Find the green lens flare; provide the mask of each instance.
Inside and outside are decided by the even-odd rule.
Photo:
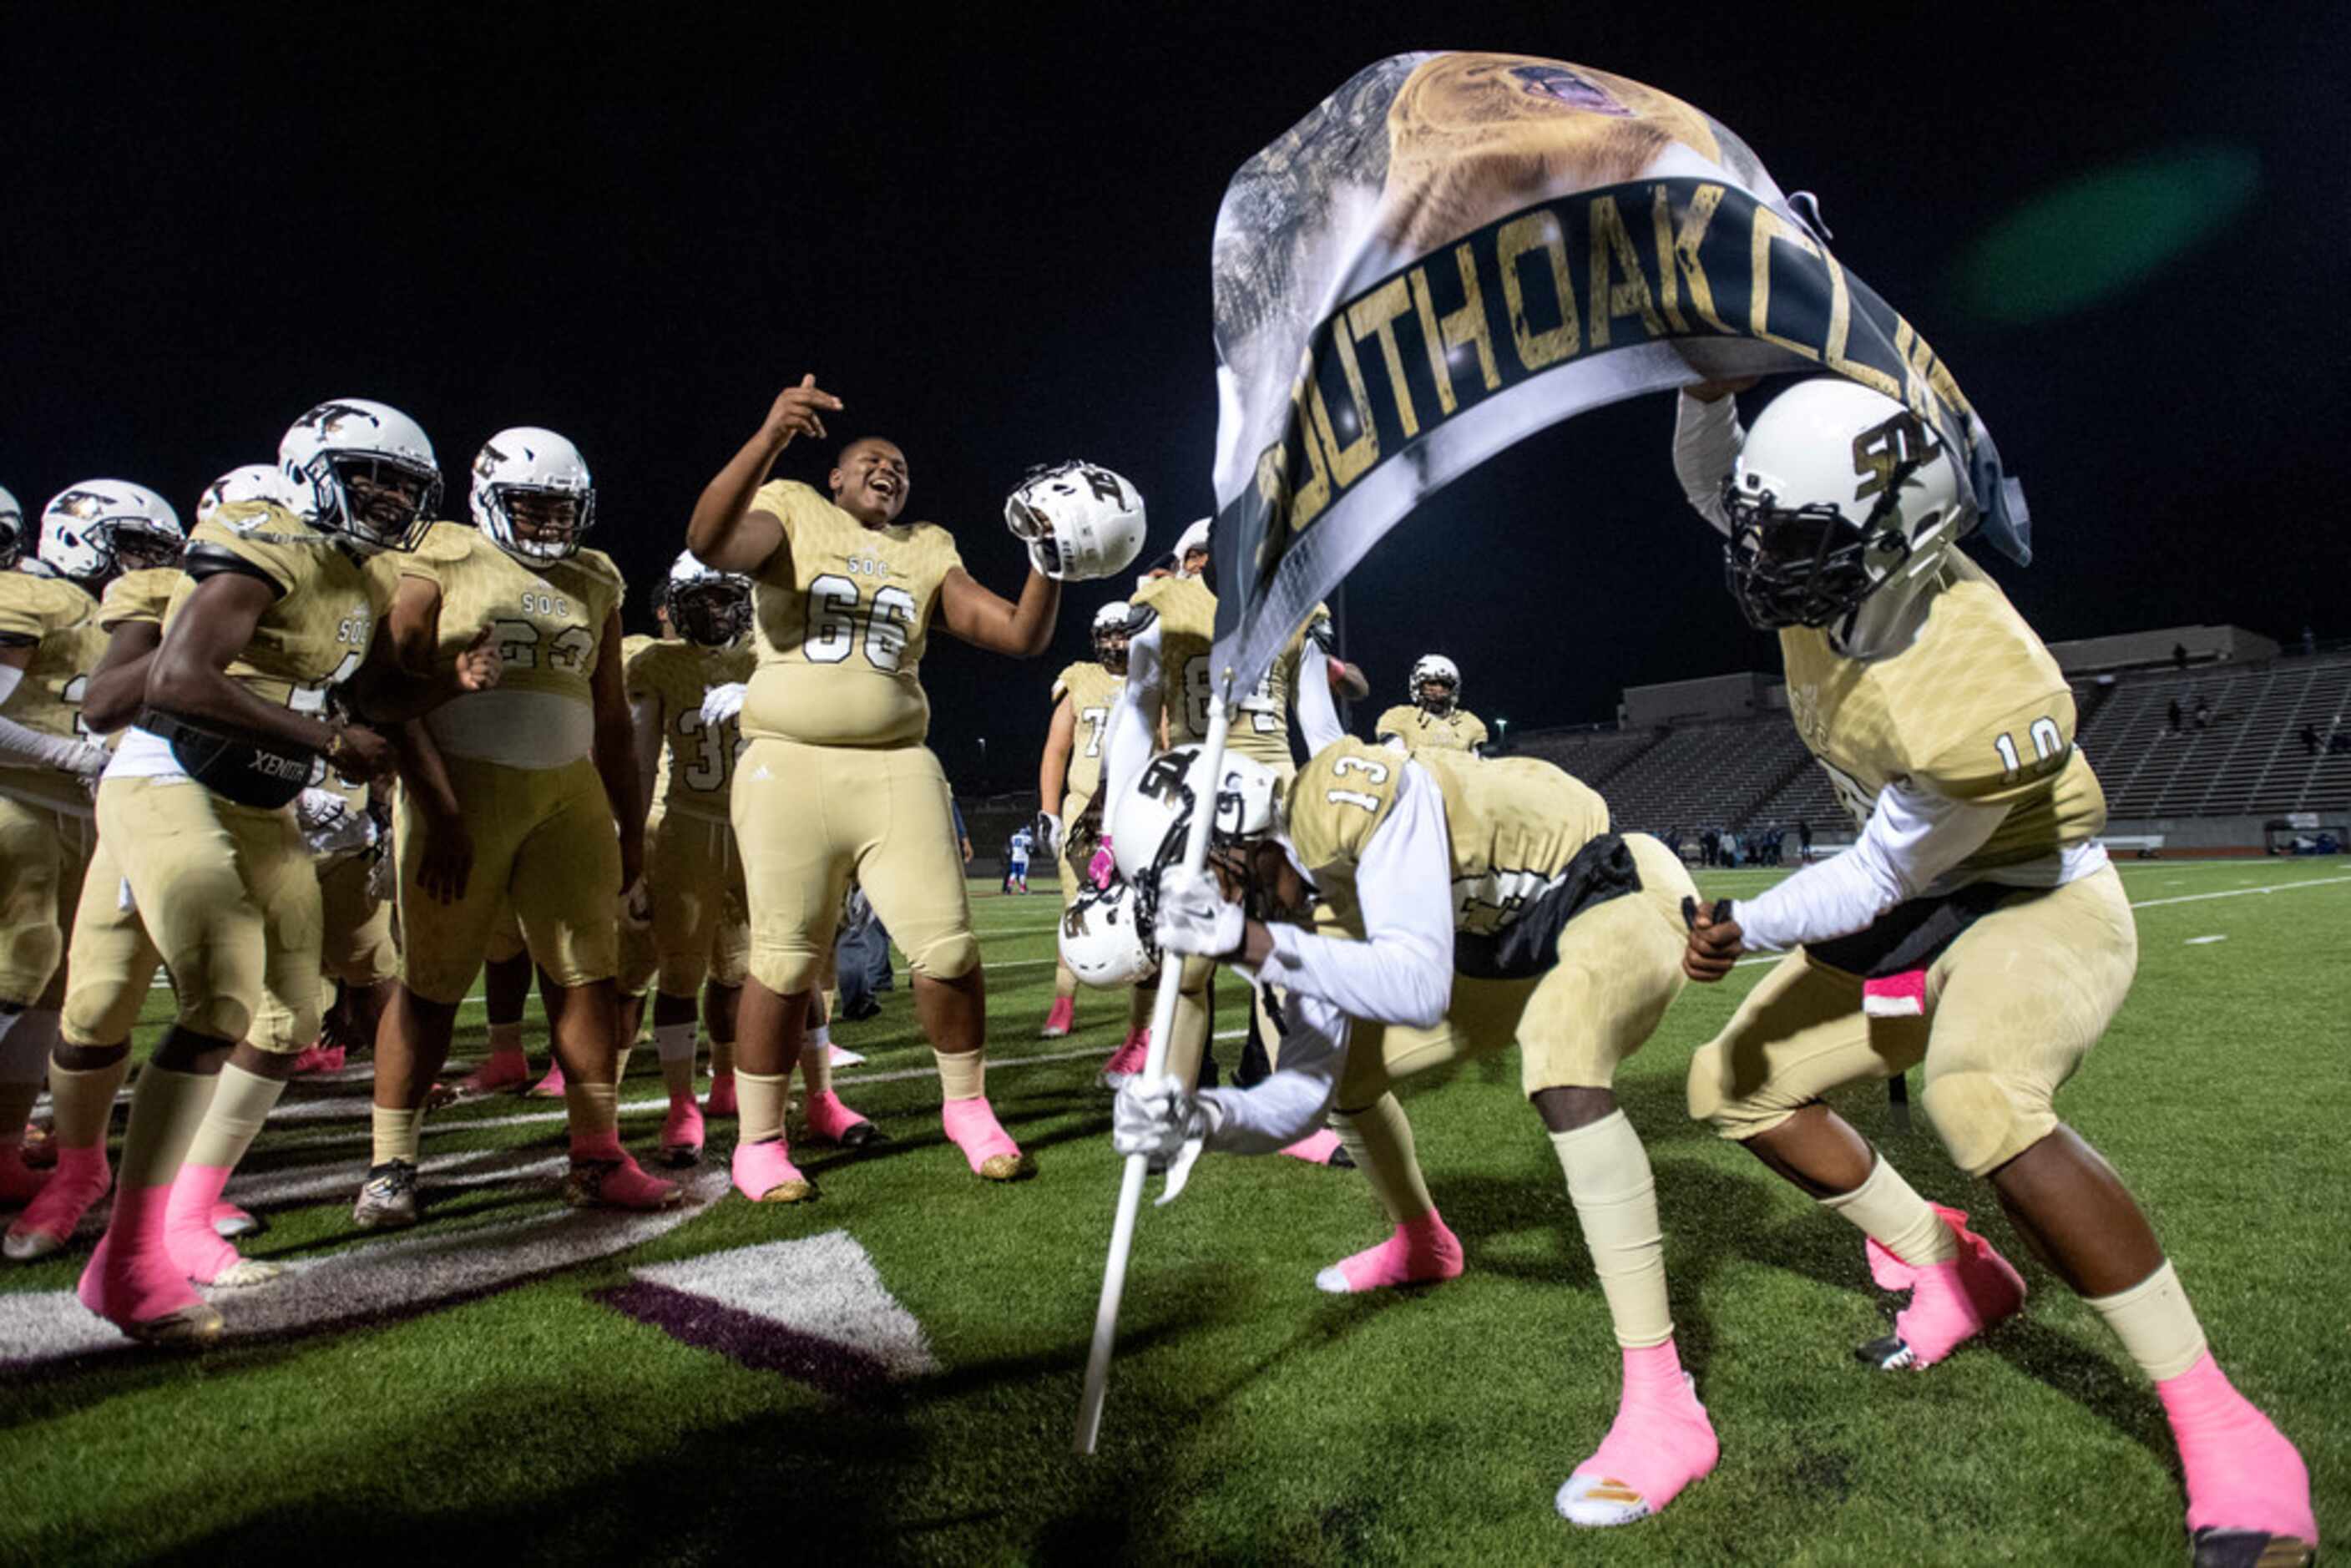
[[[2000,220],[1960,256],[1949,277],[1959,307],[1976,319],[2001,324],[2025,324],[2061,317],[2115,298],[2212,236],[2250,203],[2260,183],[2259,159],[2248,146],[2208,143],[2187,146],[2094,171],[2037,194]]]

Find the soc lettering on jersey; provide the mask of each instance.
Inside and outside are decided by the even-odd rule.
[[[919,664],[944,583],[963,563],[949,531],[925,522],[870,528],[805,484],[774,480],[758,490],[751,506],[778,519],[785,542],[754,580],[756,666],[741,716],[744,736],[816,745],[883,747],[920,745],[926,737],[930,706],[919,682]]]
[[[399,575],[433,580],[442,592],[435,658],[448,665],[487,627],[503,661],[497,691],[548,693],[589,705],[604,630],[625,589],[621,572],[604,552],[585,549],[557,561],[526,563],[500,549],[489,537],[464,522],[436,521],[417,550],[391,558]]]

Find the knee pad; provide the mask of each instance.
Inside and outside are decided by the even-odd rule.
[[[1709,1042],[1693,1053],[1686,1077],[1687,1114],[1693,1120],[1712,1123],[1723,1108],[1725,1102],[1721,1088],[1721,1051],[1718,1042]]]
[[[1711,1042],[1694,1054],[1685,1085],[1689,1117],[1708,1123],[1721,1138],[1740,1143],[1781,1124],[1802,1103],[1783,1103],[1760,1093],[1734,1096],[1724,1082],[1724,1067],[1719,1042]]]
[[[820,955],[811,949],[788,949],[778,946],[754,946],[747,970],[749,977],[780,997],[809,992],[816,983],[822,967]]]
[[[980,952],[976,939],[967,930],[943,936],[909,954],[910,967],[914,974],[939,980],[954,980],[972,972],[980,963]]]
[[[1921,1092],[1921,1107],[1956,1166],[1970,1176],[1983,1176],[2054,1131],[2058,1122],[2045,1099],[2022,1093],[1991,1071],[1971,1070],[1928,1075]]]

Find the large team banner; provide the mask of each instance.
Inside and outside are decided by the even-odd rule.
[[[1217,216],[1213,258],[1220,413],[1215,475],[1219,603],[1215,665],[1249,690],[1304,618],[1386,531],[1437,489],[1520,440],[1594,406],[1701,380],[1807,370],[1837,373],[1903,401],[1967,459],[1986,538],[2019,563],[2031,557],[2023,497],[1947,367],[1907,319],[1837,262],[1823,228],[1797,211],[1744,141],[1710,116],[1656,89],[1585,67],[1523,56],[1443,51],[1396,56],[1364,69],[1234,175]],[[1547,518],[1572,517],[1574,496],[1546,497]]]

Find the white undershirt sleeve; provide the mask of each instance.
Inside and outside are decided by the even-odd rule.
[[[1756,899],[1737,901],[1731,909],[1746,947],[1782,950],[1860,932],[1897,904],[1916,897],[1986,843],[2006,816],[2008,808],[1970,804],[1908,785],[1889,784],[1880,792],[1871,816],[1853,849],[1800,871]]]
[[[39,731],[15,720],[0,717],[0,764],[58,770],[80,776],[95,777],[103,769],[109,755],[102,747]],[[0,703],[5,703],[21,684],[24,671],[16,666],[0,664]]]
[[[1199,1098],[1215,1103],[1221,1115],[1206,1141],[1208,1147],[1231,1154],[1258,1155],[1274,1153],[1319,1129],[1332,1104],[1346,1057],[1350,1024],[1345,1014],[1320,999],[1293,994],[1282,1001],[1285,1027],[1277,1055],[1278,1070],[1249,1089],[1223,1088],[1203,1091]]]
[[[1273,951],[1259,971],[1260,979],[1289,991],[1326,1000],[1353,1018],[1418,1027],[1433,1027],[1449,1006],[1453,975],[1454,936],[1450,852],[1442,791],[1417,763],[1406,762],[1399,774],[1395,801],[1368,842],[1355,876],[1366,939],[1322,937],[1284,924],[1271,927]]]
[[[1157,748],[1153,717],[1160,711],[1161,658],[1161,627],[1157,622],[1129,640],[1127,675],[1105,731],[1101,770],[1103,790],[1102,821],[1106,831],[1117,807]]]
[[[1719,530],[1728,535],[1730,526],[1721,500],[1721,486],[1732,470],[1745,436],[1739,423],[1735,399],[1728,394],[1708,403],[1684,392],[1678,395],[1673,450],[1674,465],[1689,505]]]
[[[1310,757],[1344,737],[1331,690],[1331,674],[1341,664],[1310,643],[1301,657],[1295,702],[1301,730]]]

